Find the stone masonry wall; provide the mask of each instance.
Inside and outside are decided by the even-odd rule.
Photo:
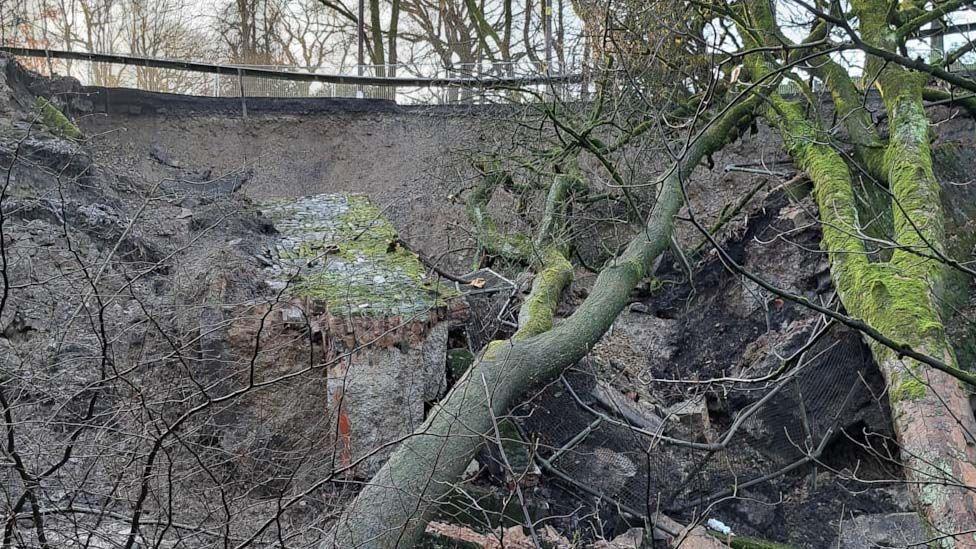
[[[414,254],[400,246],[395,228],[365,196],[352,194],[322,194],[291,200],[276,200],[262,204],[262,212],[271,219],[280,236],[269,253],[268,284],[284,294],[292,304],[287,313],[297,322],[308,322],[314,337],[321,337],[327,371],[328,397],[334,423],[340,466],[353,466],[356,476],[369,476],[379,468],[388,452],[375,450],[412,432],[424,419],[425,403],[438,399],[446,389],[445,359],[450,321],[462,321],[465,309],[459,293],[451,287],[427,282],[424,268]]]

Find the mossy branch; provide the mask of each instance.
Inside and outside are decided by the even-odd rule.
[[[899,27],[895,32],[895,38],[899,43],[903,42],[925,25],[941,18],[967,4],[971,4],[972,0],[949,0],[937,4],[931,9],[923,10],[923,13],[909,20]]]
[[[544,333],[552,328],[554,316],[563,290],[573,281],[573,266],[557,248],[551,247],[543,253],[542,266],[534,278],[531,291],[519,310],[519,327],[512,340],[520,340]]]
[[[576,174],[559,174],[555,178],[547,194],[543,216],[536,230],[536,234],[533,243],[537,250],[542,250],[551,242],[561,248],[566,247],[566,218],[568,209],[570,205],[568,201],[573,191],[585,192],[586,188],[583,178]],[[566,255],[566,249],[561,252]]]
[[[925,88],[923,91],[923,99],[938,104],[951,105],[955,105],[963,108],[971,118],[976,118],[976,95],[972,94],[961,95],[934,88]]]
[[[846,69],[825,54],[808,60],[804,67],[822,81],[830,91],[837,117],[845,127],[858,157],[871,176],[884,181],[882,166],[885,142],[879,137],[870,114],[864,107],[863,97]],[[739,8],[748,11],[748,18],[757,29],[748,35],[752,41],[748,44],[755,48],[763,46],[768,48],[785,45],[790,47],[785,62],[796,60],[805,50],[792,42],[782,33],[770,2],[747,2]],[[822,21],[800,46],[809,45],[814,52],[824,49],[812,46],[823,38],[828,27]],[[752,70],[761,74],[766,67],[753,66]],[[758,61],[756,55],[750,54],[754,66]]]
[[[792,158],[811,178],[823,225],[822,247],[829,253],[836,287],[847,310],[871,329],[863,330],[876,341],[874,351],[879,360],[888,355],[909,356],[970,383],[976,378],[950,364],[917,351],[921,341],[936,341],[944,345],[944,336],[933,294],[939,283],[941,264],[933,260],[926,260],[904,250],[895,250],[890,263],[871,263],[866,252],[849,168],[844,159],[830,142],[828,134],[807,116],[801,105],[772,93],[768,99],[767,119],[778,129]],[[897,68],[896,72],[884,74],[890,94],[885,100],[890,112],[899,117],[900,123],[893,123],[892,142],[886,150],[882,168],[891,184],[892,194],[901,207],[895,209],[896,240],[903,246],[919,246],[943,240],[937,185],[931,174],[931,160],[927,152],[927,121],[919,110],[920,102],[912,103],[910,97],[920,97],[921,89],[916,79]],[[764,74],[770,69],[758,56],[750,56],[746,62],[755,77]],[[758,0],[749,3],[750,9],[768,10],[766,3]]]
[[[488,204],[496,188],[511,176],[505,172],[495,167],[491,169],[483,168],[481,181],[471,190],[466,201],[466,213],[475,230],[479,248],[487,253],[515,261],[523,261],[531,255],[531,242],[523,235],[508,235],[500,231],[495,221],[488,211]]]

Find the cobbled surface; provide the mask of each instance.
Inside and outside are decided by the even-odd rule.
[[[384,316],[407,315],[429,310],[437,304],[438,294],[425,284],[423,267],[415,255],[398,246],[394,227],[365,196],[352,194],[320,194],[301,198],[268,202],[262,205],[262,212],[271,219],[280,236],[270,253],[272,260],[269,283],[276,290],[287,288],[290,293],[324,300],[331,314]]]

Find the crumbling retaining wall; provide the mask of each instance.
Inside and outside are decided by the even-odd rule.
[[[339,467],[351,467],[357,475],[368,476],[375,472],[388,454],[390,443],[411,433],[424,419],[425,405],[441,397],[447,387],[445,364],[450,323],[463,321],[467,310],[459,293],[451,287],[426,281],[424,268],[414,254],[400,246],[395,228],[364,195],[322,194],[291,200],[273,200],[261,206],[281,235],[268,251],[267,284],[291,300],[282,315],[291,322],[307,325],[313,340],[320,340],[327,371],[328,403],[333,422]]]

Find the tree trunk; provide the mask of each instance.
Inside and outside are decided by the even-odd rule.
[[[922,258],[905,249],[897,249],[889,262],[871,263],[858,233],[860,229],[849,170],[842,156],[826,143],[825,134],[805,119],[801,106],[775,97],[770,118],[780,130],[794,159],[812,178],[823,226],[822,247],[829,253],[832,277],[846,311],[887,335],[956,367],[955,359],[946,340],[937,305],[943,267],[936,260]],[[918,507],[936,536],[946,536],[940,542],[942,547],[976,547],[972,534],[953,536],[976,528],[976,466],[976,450],[972,436],[976,427],[966,391],[955,377],[899,356],[894,351],[871,340],[871,350],[885,378],[908,487]],[[923,233],[929,233],[930,243],[942,246],[938,187],[932,188],[931,169],[922,158],[908,154],[902,139],[912,131],[893,120],[892,142],[885,156],[885,165],[892,177],[892,192],[897,203],[896,232],[900,245],[915,246]],[[894,114],[916,120],[921,106],[917,110],[901,104]],[[923,230],[916,233],[913,223]]]
[[[525,0],[524,7],[524,18],[522,31],[523,37],[523,46],[528,57],[535,66],[541,70],[542,63],[537,54],[530,38],[532,30],[532,20],[533,4],[532,0]]]
[[[376,76],[381,77],[385,76],[385,59],[382,32],[380,6],[379,0],[370,0],[370,28],[373,44],[373,62],[375,66],[375,72]]]
[[[503,29],[502,40],[500,45],[502,61],[507,64],[504,68],[504,74],[509,77],[514,76],[514,69],[511,65],[512,59],[511,51],[512,41],[513,13],[512,0],[503,0]]]
[[[400,13],[400,6],[401,0],[391,0],[391,17],[388,35],[388,48],[389,52],[388,61],[390,68],[388,75],[395,78],[397,71],[398,56],[397,43],[399,34],[398,29]]]
[[[883,275],[868,280],[860,289],[870,298],[858,314],[873,323],[887,323],[892,334],[953,366],[957,365],[940,319],[939,306],[944,284],[944,265],[935,259],[921,258],[910,250],[941,253],[946,249],[939,186],[933,174],[929,145],[929,123],[922,104],[922,76],[890,67],[880,80],[891,125],[889,144],[883,161],[894,203],[892,210],[895,240],[902,248],[896,249],[886,268],[876,267]],[[956,543],[941,543],[946,547],[976,547],[973,533],[955,536],[956,532],[972,531],[976,526],[976,439],[976,424],[965,389],[958,380],[945,373],[932,370],[912,361],[901,359],[888,349],[877,349],[875,355],[888,381],[890,401],[908,479],[916,502],[936,535],[953,537]]]
[[[832,89],[839,113],[850,115],[846,122],[857,149],[873,175],[884,178],[879,184],[888,184],[886,205],[893,220],[892,239],[898,244],[888,261],[872,262],[867,254],[849,167],[826,132],[798,104],[771,94],[766,118],[780,131],[792,159],[811,177],[823,227],[822,247],[828,252],[834,283],[845,309],[888,337],[958,368],[941,322],[939,308],[945,265],[933,257],[943,254],[945,240],[938,183],[933,174],[928,139],[929,123],[921,101],[925,76],[868,56],[868,77],[875,77],[890,119],[890,137],[886,147],[879,149],[876,134],[856,115],[855,90],[833,64],[819,71]],[[976,440],[976,424],[964,386],[951,374],[929,368],[871,339],[871,351],[884,376],[909,491],[940,547],[976,547],[972,532],[976,526]],[[767,2],[753,0],[744,13],[753,28],[742,29],[746,47],[770,45],[780,36],[772,9]],[[854,1],[864,40],[890,49],[886,4],[881,0]],[[773,66],[759,54],[750,54],[746,62],[754,78],[768,74]]]
[[[488,39],[490,37],[493,43],[498,47],[500,52],[504,49],[501,44],[501,40],[492,26],[486,18],[483,4],[479,5],[475,0],[465,0],[465,4],[481,49],[490,60],[494,60],[496,58],[493,52],[491,43],[490,45]]]

